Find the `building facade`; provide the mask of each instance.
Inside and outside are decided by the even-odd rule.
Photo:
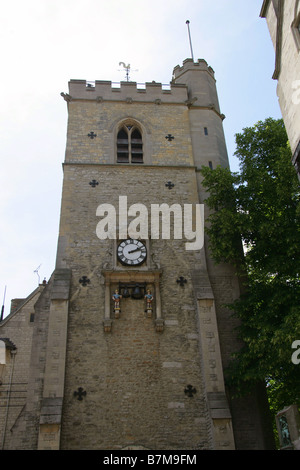
[[[0,397],[2,402],[0,428],[3,449],[111,449],[187,450],[216,449],[270,449],[273,444],[264,387],[256,386],[248,397],[235,399],[225,385],[224,372],[233,352],[241,346],[235,335],[236,320],[225,306],[240,296],[240,285],[233,268],[227,265],[215,265],[209,253],[202,225],[207,213],[204,203],[205,192],[201,184],[200,166],[229,166],[214,72],[204,60],[186,59],[182,66],[175,66],[170,88],[154,81],[139,88],[135,82],[122,82],[118,88],[106,81],[87,82],[80,80],[70,80],[68,93],[61,93],[68,106],[68,125],[56,267],[49,281],[41,285],[26,299],[15,301],[11,314],[0,323],[0,340],[2,359]]]
[[[293,156],[293,163],[300,179],[300,72],[300,62],[299,58],[300,48],[300,0],[264,0],[261,11],[260,16],[266,19],[268,27],[275,51],[275,67],[273,78],[278,81],[277,92],[280,107],[290,143]]]

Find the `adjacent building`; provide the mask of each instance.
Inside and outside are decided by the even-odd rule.
[[[272,78],[278,81],[277,92],[279,103],[289,139],[293,156],[292,161],[300,179],[300,72],[300,62],[299,58],[300,46],[300,4],[299,0],[264,0],[260,14],[261,17],[266,18],[267,23],[275,51],[275,69]]]

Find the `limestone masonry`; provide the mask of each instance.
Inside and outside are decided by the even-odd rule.
[[[257,386],[248,397],[234,399],[224,382],[224,372],[232,353],[241,347],[235,335],[236,322],[225,305],[240,296],[239,281],[231,265],[214,265],[208,250],[206,236],[203,249],[186,251],[184,239],[168,239],[145,237],[139,240],[128,237],[99,239],[95,230],[100,219],[96,214],[97,206],[107,203],[115,207],[119,221],[119,196],[127,196],[128,208],[139,203],[150,209],[151,204],[184,205],[205,204],[205,192],[201,184],[200,166],[229,166],[214,72],[204,60],[186,59],[182,66],[175,67],[170,88],[151,81],[141,88],[132,82],[122,82],[118,88],[106,81],[86,82],[82,80],[70,80],[68,93],[62,93],[68,108],[68,124],[56,266],[49,281],[41,285],[26,299],[15,301],[10,314],[0,323],[0,340],[2,359],[0,429],[3,449],[92,449],[207,450],[272,448],[272,436],[268,423],[268,411],[264,388]],[[139,215],[130,214],[129,222]]]
[[[299,59],[300,45],[300,5],[299,0],[263,0],[260,16],[267,19],[266,20],[275,52],[275,67],[273,78],[277,80],[277,92],[278,100],[291,147],[292,155],[293,153],[292,162],[300,178],[300,63]]]

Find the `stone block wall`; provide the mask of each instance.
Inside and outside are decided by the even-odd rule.
[[[27,449],[120,449],[133,448],[157,450],[260,448],[264,446],[256,397],[236,405],[227,398],[223,375],[223,369],[237,345],[233,332],[234,323],[224,303],[239,296],[239,286],[233,270],[227,266],[215,266],[205,245],[199,250],[186,250],[185,234],[177,240],[171,228],[170,239],[156,238],[151,232],[151,208],[153,204],[178,204],[184,216],[185,204],[192,205],[195,231],[195,208],[204,198],[198,168],[209,163],[227,165],[227,154],[213,72],[203,60],[196,64],[186,61],[183,68],[176,68],[170,91],[163,90],[160,84],[146,84],[145,90],[138,90],[134,83],[122,83],[120,89],[112,89],[111,82],[97,82],[91,87],[84,81],[71,81],[68,95],[62,94],[68,103],[69,116],[56,268],[49,282],[31,305],[35,313],[34,329],[27,331],[28,325],[18,331],[14,321],[20,321],[26,310],[24,305],[0,327],[0,333],[10,334],[27,357],[24,367],[27,383],[26,395],[19,416],[11,411],[9,424],[11,431],[4,448]],[[120,234],[120,219],[127,211],[119,207],[120,196],[127,197],[127,209],[136,204],[143,204],[148,212],[148,226],[143,238],[148,251],[145,263],[135,268],[121,265],[116,256],[118,243],[128,235]],[[142,135],[144,160],[142,164],[118,164],[116,158],[116,141],[118,129],[125,123],[138,126]],[[140,282],[150,289],[154,296],[152,312],[147,312],[144,299],[122,298],[120,315],[114,310],[112,295],[121,282]],[[96,209],[103,204],[108,204],[116,210],[115,236],[100,239],[96,230],[100,219]],[[28,348],[21,340],[23,333],[29,340]],[[188,87],[182,78],[188,70]],[[128,225],[135,218],[136,214],[128,217]],[[258,418],[253,420],[254,408]]]
[[[274,46],[275,54],[275,69],[273,78],[278,80],[277,89],[277,94],[283,118],[290,143],[293,156],[293,162],[300,176],[299,168],[300,134],[300,65],[299,61],[300,43],[300,3],[296,0],[273,2],[264,0],[261,11],[261,16],[266,19],[271,38]]]
[[[6,349],[6,364],[1,378],[0,393],[0,426],[1,444],[3,449],[23,448],[23,441],[26,437],[24,430],[26,425],[24,419],[24,413],[28,397],[32,392],[30,385],[30,370],[31,352],[33,344],[33,339],[35,324],[35,305],[45,288],[42,284],[28,298],[18,302],[18,307],[14,308],[9,316],[8,315],[0,325],[0,339],[5,338],[15,347],[12,349],[9,345]],[[22,433],[18,432],[20,425],[22,428]]]

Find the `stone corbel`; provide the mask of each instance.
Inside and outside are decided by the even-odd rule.
[[[64,99],[65,101],[70,102],[72,100],[72,96],[67,93],[61,92],[60,94]]]
[[[189,109],[198,99],[199,98],[195,97],[194,98],[186,100],[185,103],[188,107]]]
[[[106,319],[106,317],[103,321],[104,332],[107,333],[111,332],[112,327],[112,323],[113,323],[112,319]]]

